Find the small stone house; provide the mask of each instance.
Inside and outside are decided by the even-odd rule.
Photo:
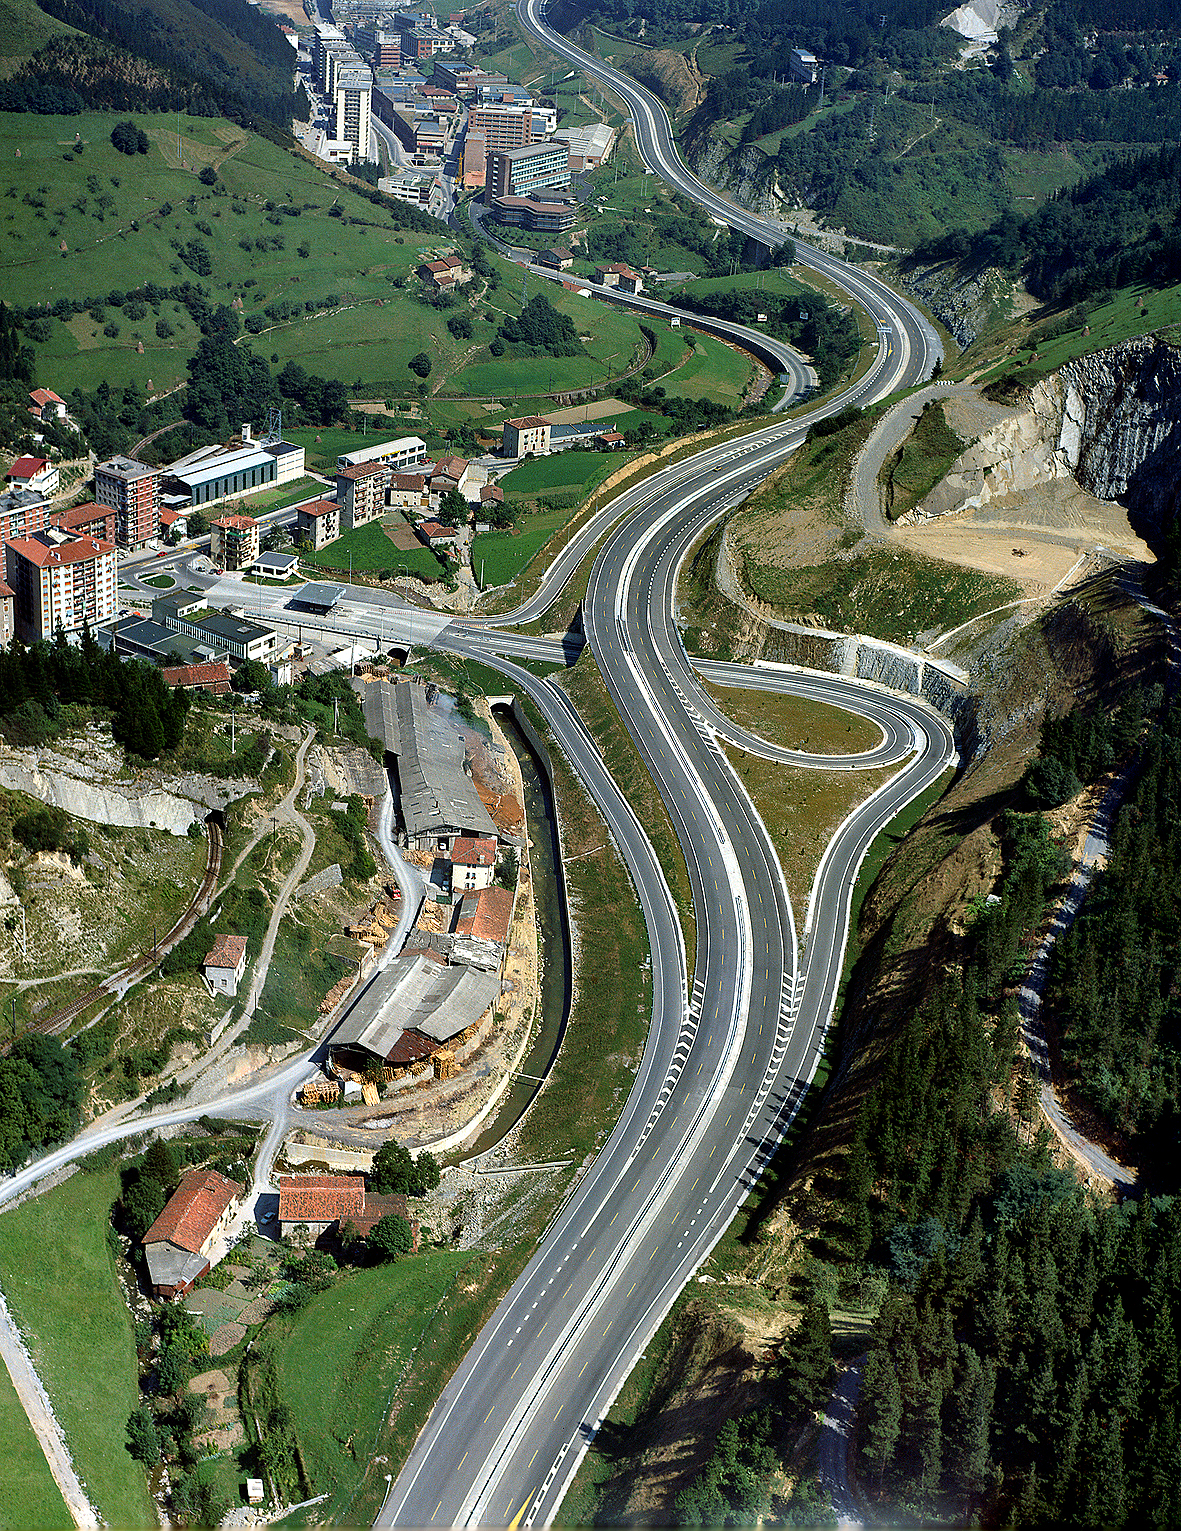
[[[206,956],[203,965],[205,977],[215,991],[233,996],[243,975],[246,962],[247,947],[246,938],[239,935],[219,934],[215,936],[214,946]]]

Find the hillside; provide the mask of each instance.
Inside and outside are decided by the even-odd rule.
[[[858,3],[737,5],[722,13],[692,0],[650,0],[640,8],[622,0],[566,0],[550,9],[551,20],[664,95],[691,166],[750,205],[783,216],[808,208],[826,229],[905,249],[954,228],[982,228],[1011,208],[1023,213],[1134,148],[1156,147],[1174,137],[1181,104],[1178,6],[1137,4],[1120,13],[1116,35],[1102,0],[1025,11],[992,48],[969,45],[938,21],[948,8],[914,0],[884,14]],[[790,84],[790,49],[808,47],[825,65],[823,84]],[[666,61],[677,53],[686,60],[680,72]]]
[[[81,110],[91,108],[190,109],[207,116],[223,112],[244,123],[267,123],[289,132],[293,92],[294,59],[290,47],[272,19],[243,0],[149,0],[132,8],[107,0],[3,0],[10,27],[4,30],[4,71],[10,82],[0,91],[0,110],[13,111]],[[125,92],[127,57],[153,65],[157,72],[150,92],[132,98]],[[47,102],[47,94],[62,98],[61,104]]]
[[[424,351],[433,360],[428,389],[498,393],[597,384],[631,364],[643,343],[638,322],[625,313],[552,289],[553,302],[588,339],[568,358],[489,353],[498,325],[521,310],[522,287],[514,268],[495,260],[450,308],[421,301],[416,266],[458,243],[443,226],[398,203],[371,202],[371,188],[221,119],[182,118],[179,156],[175,116],[137,116],[150,144],[147,154],[122,155],[109,140],[118,115],[89,113],[76,117],[0,114],[0,152],[12,167],[0,227],[7,295],[36,351],[38,380],[60,392],[130,385],[156,396],[182,383],[201,336],[197,320],[218,304],[234,310],[255,352],[278,369],[290,361],[381,398],[418,390],[407,362]],[[492,292],[485,289],[504,269],[507,279]],[[467,299],[479,292],[486,300],[473,312]]]

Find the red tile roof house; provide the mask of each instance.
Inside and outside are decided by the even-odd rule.
[[[460,536],[458,529],[446,527],[434,520],[428,520],[419,523],[416,529],[419,536],[429,547],[434,548],[454,544]]]
[[[493,838],[481,838],[464,836],[456,839],[452,848],[451,857],[452,864],[451,885],[453,892],[480,890],[489,887],[494,880],[497,849],[497,841]]]
[[[170,687],[179,686],[183,689],[200,689],[215,695],[228,694],[232,688],[229,668],[225,660],[177,667],[164,667],[161,672],[165,684]]]
[[[512,890],[489,886],[480,890],[467,893],[460,904],[455,927],[456,934],[503,945],[507,943],[513,908],[514,894]]]
[[[205,977],[214,990],[233,996],[244,972],[247,947],[246,938],[239,935],[217,934],[215,938],[213,947],[205,957],[203,965]]]
[[[10,486],[48,495],[57,492],[60,482],[59,468],[47,459],[25,455],[17,459],[6,473],[6,479]]]
[[[67,405],[56,393],[48,389],[39,388],[29,393],[30,402],[29,411],[44,423],[56,419],[64,421],[67,417]]]
[[[157,1297],[170,1298],[186,1291],[211,1268],[210,1253],[219,1236],[231,1221],[235,1206],[244,1193],[244,1186],[211,1170],[191,1170],[183,1178],[178,1188],[144,1236],[143,1242],[152,1288]]]
[[[405,1195],[383,1195],[367,1192],[363,1175],[298,1174],[279,1177],[279,1220],[281,1237],[287,1237],[304,1227],[312,1241],[331,1231],[339,1232],[345,1223],[352,1223],[361,1237],[367,1237],[381,1217],[388,1215],[402,1216],[411,1224],[413,1247],[417,1250],[419,1239],[419,1223],[409,1215]]]

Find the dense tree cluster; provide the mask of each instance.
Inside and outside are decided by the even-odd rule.
[[[375,1154],[371,1174],[372,1188],[379,1194],[401,1194],[421,1198],[440,1184],[440,1173],[437,1161],[429,1151],[423,1149],[415,1158],[404,1145],[395,1139],[389,1139]]]
[[[265,420],[269,408],[280,403],[280,394],[267,364],[247,347],[233,345],[233,335],[237,328],[236,320],[221,333],[203,337],[188,365],[190,380],[185,399],[185,416],[216,438],[224,438],[243,420]]]
[[[79,646],[69,644],[60,630],[53,644],[39,643],[27,648],[16,641],[0,654],[0,728],[12,742],[41,743],[55,735],[63,704],[77,703],[108,708],[112,714],[112,732],[130,753],[150,760],[181,743],[190,700],[179,687],[169,692],[157,667],[145,662],[123,662],[112,649],[103,653],[86,627]]]
[[[766,322],[759,327],[799,348],[811,358],[823,388],[831,386],[857,355],[861,344],[860,332],[853,313],[842,310],[819,294],[809,294],[806,299],[778,294],[770,290],[746,288],[701,295],[686,292],[676,295],[672,300],[678,307],[730,321],[754,326],[760,313],[766,313]]]
[[[11,1172],[20,1166],[29,1156],[71,1136],[76,1129],[82,1098],[82,1082],[73,1056],[57,1039],[29,1032],[15,1041],[6,1056],[0,1058],[0,1169]]]
[[[44,0],[43,8],[80,31],[157,66],[175,80],[177,86],[208,98],[214,109],[253,127],[289,128],[294,103],[289,45],[270,17],[238,0],[173,0],[171,7],[123,6],[116,0]],[[180,101],[162,103],[175,108]]]
[[[1028,799],[1037,807],[1056,807],[1073,797],[1082,786],[1094,782],[1138,739],[1147,713],[1159,710],[1161,697],[1156,689],[1147,695],[1140,687],[1134,688],[1119,708],[1107,713],[1079,706],[1060,717],[1046,719],[1042,726],[1038,759],[1027,769],[1023,782]]]
[[[125,120],[115,124],[110,135],[111,144],[120,152],[129,156],[148,153],[150,145],[147,133],[132,120]]]
[[[538,294],[524,305],[518,317],[506,316],[497,332],[505,342],[518,348],[517,354],[526,356],[546,354],[556,357],[580,355],[581,347],[573,322],[569,317],[558,312],[545,294]]]
[[[1130,783],[1114,829],[1110,856],[1072,929],[1057,943],[1046,998],[1062,1037],[1063,1056],[1086,1100],[1111,1126],[1130,1136],[1143,1172],[1153,1186],[1172,1193],[1181,1188],[1181,996],[1176,977],[1181,968],[1181,824],[1176,807],[1181,800],[1181,707],[1173,704],[1148,731],[1139,746]]]
[[[276,377],[277,385],[284,398],[295,403],[299,410],[299,419],[313,425],[326,426],[335,424],[348,413],[349,405],[347,392],[343,383],[336,379],[325,379],[309,373],[296,362],[288,362]]]
[[[1131,157],[1062,192],[1024,219],[1009,210],[979,235],[957,230],[915,253],[921,258],[960,258],[1024,273],[1027,284],[1038,297],[1061,304],[1074,303],[1136,280],[1168,283],[1181,276],[1181,148],[1166,148],[1156,152]]]

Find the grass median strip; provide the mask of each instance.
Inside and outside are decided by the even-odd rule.
[[[691,975],[695,961],[696,924],[688,869],[665,804],[606,688],[592,654],[587,650],[560,682],[570,696],[599,747],[609,771],[641,821],[655,849],[680,917],[685,943],[687,970]]]
[[[727,745],[724,751],[763,819],[785,875],[798,931],[802,932],[812,880],[827,844],[847,814],[898,771],[896,765],[857,773],[786,767]]]
[[[881,741],[881,730],[869,720],[838,707],[803,697],[718,685],[702,680],[705,691],[732,721],[769,742],[784,748],[821,754],[857,754],[877,747]]]

